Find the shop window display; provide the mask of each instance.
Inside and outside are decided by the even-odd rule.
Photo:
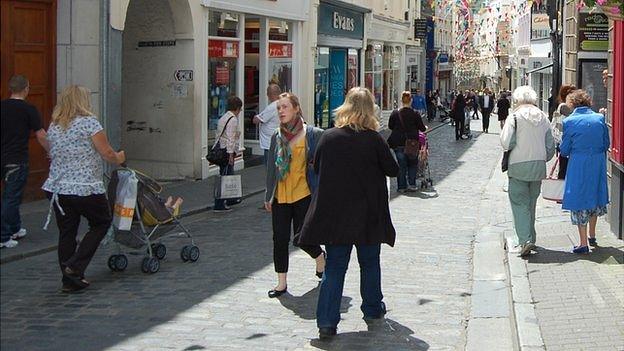
[[[315,126],[321,127],[324,125],[328,125],[329,113],[328,111],[329,105],[329,58],[330,49],[326,47],[319,47],[317,50],[317,58],[315,68],[315,86],[314,93],[315,91],[314,101],[315,105],[314,110],[314,116]]]
[[[400,68],[401,48],[388,45],[383,48],[383,97],[383,110],[391,110],[397,107],[399,85],[400,79]]]
[[[383,95],[382,94],[382,63],[383,59],[382,52],[382,45],[378,44],[368,45],[365,54],[365,87],[369,89],[374,96],[377,105],[382,106]]]
[[[228,13],[230,12],[210,11],[209,30],[209,36],[216,37],[221,37],[238,38],[238,27],[239,19],[238,14]]]

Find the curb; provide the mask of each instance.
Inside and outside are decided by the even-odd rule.
[[[0,265],[7,263],[13,262],[51,252],[57,249],[58,245],[54,244],[43,248],[41,248],[28,252],[11,255],[0,259]],[[214,207],[214,205],[204,207],[196,208],[182,213],[178,218],[183,218],[187,217],[208,211],[212,210]],[[243,195],[242,199],[246,199],[264,192],[266,189],[258,189],[251,191],[245,195]]]
[[[504,239],[507,265],[511,287],[513,322],[515,328],[519,351],[532,351],[545,350],[545,346],[539,325],[539,322],[535,313],[534,302],[531,291],[526,261],[518,256],[516,252],[509,249],[514,247],[514,243],[513,232],[507,231]]]

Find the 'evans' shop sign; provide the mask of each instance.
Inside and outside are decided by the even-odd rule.
[[[325,3],[321,3],[319,6],[318,17],[318,33],[327,35],[352,38],[357,39],[362,39],[364,30],[363,26],[364,18],[363,14]]]

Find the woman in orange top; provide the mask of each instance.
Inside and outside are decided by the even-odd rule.
[[[269,297],[279,297],[287,291],[287,278],[291,225],[294,229],[294,242],[297,246],[299,233],[310,203],[312,195],[316,187],[316,177],[310,165],[314,156],[317,141],[321,137],[323,130],[304,124],[298,99],[294,94],[285,93],[280,95],[277,106],[280,123],[279,128],[272,137],[267,162],[267,183],[265,201],[265,208],[272,213],[275,270],[278,274],[278,283],[276,287],[268,292]],[[316,275],[321,279],[324,269],[326,256],[319,245],[299,246],[316,260]]]

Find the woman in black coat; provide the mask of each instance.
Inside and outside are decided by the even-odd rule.
[[[452,114],[455,121],[455,134],[456,140],[460,140],[462,138],[463,132],[465,128],[465,114],[466,102],[465,98],[461,92],[459,92],[453,104]]]
[[[325,270],[320,288],[317,310],[317,322],[320,338],[327,338],[336,334],[336,328],[340,318],[340,303],[344,284],[344,280],[353,244],[357,249],[361,272],[362,311],[365,318],[381,318],[385,312],[381,290],[380,252],[381,242],[394,246],[396,234],[390,215],[386,177],[396,177],[399,169],[388,145],[377,131],[379,126],[374,114],[374,98],[366,88],[357,87],[350,90],[343,105],[336,109],[336,127],[325,132],[318,143],[313,167],[318,176],[318,188],[314,194],[300,234],[299,245],[325,245],[327,254]]]
[[[507,93],[501,93],[500,97],[497,102],[497,106],[498,120],[499,121],[501,130],[503,129],[506,120],[509,114],[509,110],[511,106],[509,99],[507,97]]]

